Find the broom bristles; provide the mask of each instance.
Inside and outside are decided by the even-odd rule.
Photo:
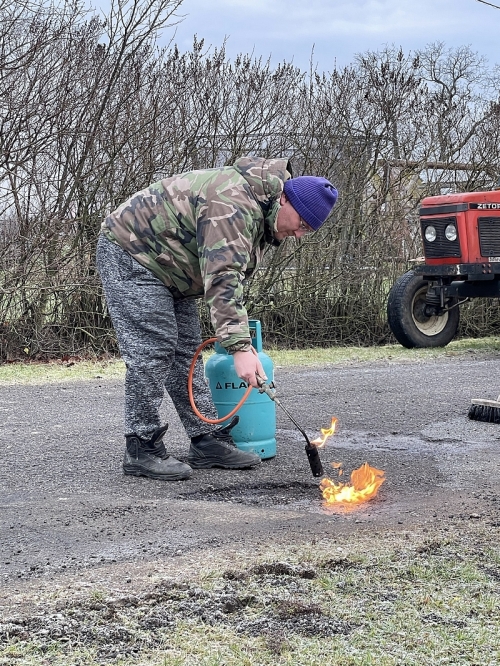
[[[498,401],[473,399],[468,414],[468,418],[472,420],[490,423],[495,423],[500,424],[500,402]]]

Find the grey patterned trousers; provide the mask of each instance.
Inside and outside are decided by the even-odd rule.
[[[121,356],[126,364],[125,395],[125,434],[134,433],[141,437],[148,437],[161,425],[159,412],[166,390],[171,398],[188,436],[192,437],[212,431],[216,426],[205,423],[195,415],[190,406],[187,388],[188,370],[195,351],[201,340],[199,319],[195,300],[175,300],[169,290],[156,276],[133,259],[131,255],[101,234],[97,245],[97,265],[104,289],[108,308],[117,337]],[[202,359],[197,362],[193,383],[195,401],[200,412],[210,418],[217,418],[217,412],[204,377]]]

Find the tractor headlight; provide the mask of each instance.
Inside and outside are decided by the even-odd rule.
[[[424,231],[425,238],[428,242],[432,242],[436,240],[437,234],[436,229],[434,226],[430,225],[425,228],[425,233]]]
[[[455,225],[454,224],[450,224],[446,226],[445,231],[445,236],[447,240],[451,241],[455,241],[457,238],[457,230]]]

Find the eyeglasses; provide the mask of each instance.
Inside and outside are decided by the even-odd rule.
[[[299,230],[305,232],[306,234],[313,233],[315,230],[311,227],[304,221],[302,217],[299,217],[300,222],[299,226]]]

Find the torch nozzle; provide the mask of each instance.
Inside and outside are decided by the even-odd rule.
[[[317,447],[311,444],[310,440],[305,432],[281,402],[276,396],[276,391],[274,383],[266,384],[263,379],[257,376],[257,380],[259,384],[259,392],[264,393],[280,407],[304,437],[306,441],[306,445],[305,449],[312,472],[315,477],[323,476],[324,472]]]
[[[313,476],[318,477],[325,475],[319,454],[317,447],[310,445],[306,445],[305,449]]]

